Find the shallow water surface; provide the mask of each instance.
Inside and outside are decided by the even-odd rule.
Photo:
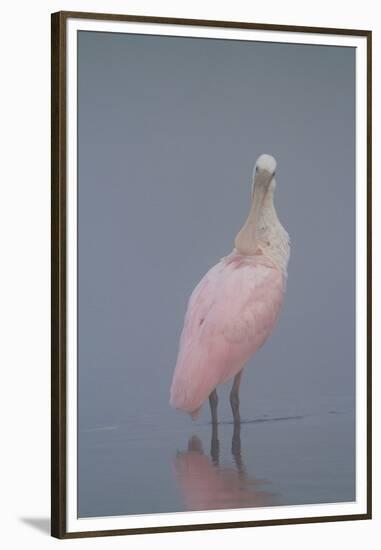
[[[214,430],[209,421],[209,411],[207,405],[200,420],[194,422],[187,416],[167,408],[155,414],[147,404],[147,412],[124,417],[122,422],[113,421],[120,415],[120,405],[129,410],[125,398],[125,373],[115,370],[111,379],[106,369],[94,369],[81,375],[82,395],[87,392],[99,392],[98,408],[91,411],[84,406],[80,415],[79,438],[79,516],[84,517],[249,507],[273,506],[353,501],[355,496],[354,410],[349,399],[337,397],[304,406],[284,403],[275,410],[271,403],[247,404],[243,411],[250,408],[254,411],[250,418],[243,414],[240,426],[234,426],[222,394],[220,422]],[[107,399],[108,390],[113,394],[113,400]]]

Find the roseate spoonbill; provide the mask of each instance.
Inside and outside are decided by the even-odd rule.
[[[279,221],[274,205],[275,177],[276,161],[271,155],[263,154],[257,159],[253,173],[251,208],[247,220],[235,238],[233,251],[208,271],[193,291],[189,300],[180,341],[177,361],[170,391],[170,405],[184,411],[196,418],[200,412],[203,402],[209,397],[212,423],[216,423],[218,398],[216,387],[234,377],[230,398],[234,421],[239,422],[239,389],[243,367],[252,355],[262,346],[272,332],[282,305],[285,288],[289,255],[289,236]]]

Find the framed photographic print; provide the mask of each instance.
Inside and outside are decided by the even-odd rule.
[[[299,27],[241,22],[189,20],[92,13],[59,12],[52,15],[52,535],[59,538],[363,519],[371,518],[371,31]]]

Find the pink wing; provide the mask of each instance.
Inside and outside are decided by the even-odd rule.
[[[194,290],[189,301],[180,342],[178,357],[171,388],[170,404],[174,407],[195,415],[216,385],[225,382],[239,372],[247,361],[264,342],[270,334],[276,322],[283,299],[284,282],[283,275],[261,256],[247,257],[232,253],[210,269]]]

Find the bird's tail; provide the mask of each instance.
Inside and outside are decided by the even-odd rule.
[[[200,416],[202,408],[202,405],[196,409],[189,413],[193,421],[194,420],[195,420]]]
[[[171,387],[170,396],[170,404],[174,409],[181,410],[189,414],[193,420],[197,419],[200,415],[202,408],[202,403],[194,403],[194,399],[188,399],[190,397],[185,389],[184,384],[173,383]]]

